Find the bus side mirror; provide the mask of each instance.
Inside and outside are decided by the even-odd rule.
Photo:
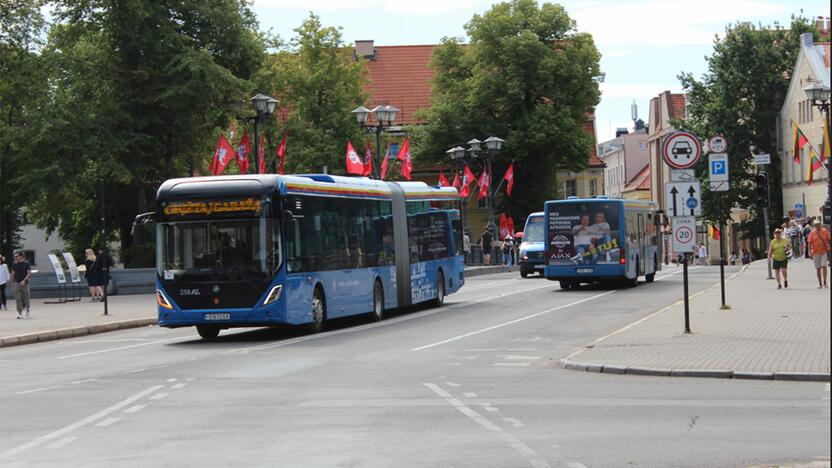
[[[155,221],[155,212],[141,214],[135,217],[131,230],[131,234],[136,245],[143,245],[146,243],[144,226]]]

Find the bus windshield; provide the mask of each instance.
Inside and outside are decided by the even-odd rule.
[[[618,203],[567,203],[551,206],[548,223],[549,235],[548,255],[550,264],[592,264],[617,263],[620,244],[620,212]]]
[[[172,280],[178,277],[209,280],[224,278],[259,278],[270,277],[280,264],[281,259],[279,231],[274,221],[266,218],[237,220],[211,220],[187,222],[171,222],[159,224],[160,235],[159,252],[159,275],[165,280]]]
[[[523,242],[539,243],[544,241],[544,216],[531,216],[528,220],[523,232]]]

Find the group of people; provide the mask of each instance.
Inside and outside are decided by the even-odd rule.
[[[487,265],[491,265],[491,253],[496,246],[498,248],[503,264],[507,266],[510,272],[514,263],[514,257],[515,243],[514,238],[511,234],[507,234],[504,239],[496,241],[491,227],[486,228],[478,241],[483,253],[483,264]],[[464,234],[463,241],[466,255],[470,248],[470,241],[466,242],[467,234]]]
[[[786,220],[780,228],[775,229],[768,251],[768,256],[776,275],[777,289],[788,288],[788,263],[790,258],[799,257],[801,244],[805,245],[804,250],[805,257],[813,259],[818,282],[818,288],[828,288],[828,276],[830,232],[824,228],[819,220],[815,219],[811,221],[812,228],[804,233],[805,228],[798,227],[797,223]],[[806,239],[801,243],[801,237]]]

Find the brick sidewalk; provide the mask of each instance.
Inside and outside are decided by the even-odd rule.
[[[798,259],[789,264],[790,284],[788,289],[777,290],[775,281],[767,280],[766,261],[758,261],[726,282],[726,301],[733,309],[720,311],[720,290],[718,284],[690,298],[690,335],[684,334],[684,310],[681,301],[595,342],[585,349],[562,360],[561,365],[571,369],[599,372],[657,375],[830,381],[830,295],[828,289],[818,289],[812,260]]]

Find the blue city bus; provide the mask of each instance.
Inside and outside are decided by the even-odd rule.
[[[544,216],[547,224],[544,241],[546,246],[544,274],[547,279],[560,282],[561,289],[575,288],[582,283],[606,281],[622,281],[631,286],[636,286],[640,276],[644,276],[647,282],[654,281],[656,272],[660,270],[659,219],[655,202],[617,199],[602,197],[587,199],[572,197],[565,200],[549,201],[545,203]]]
[[[545,222],[544,211],[529,214],[527,218],[523,232],[523,240],[520,246],[519,255],[519,262],[521,277],[525,278],[532,273],[537,273],[544,274],[544,238]]]
[[[326,320],[366,313],[380,321],[386,311],[429,301],[442,306],[445,295],[457,291],[464,283],[464,261],[461,252],[461,230],[458,193],[451,187],[431,187],[422,182],[391,182],[327,175],[240,175],[175,179],[164,182],[157,192],[157,294],[159,326],[172,328],[195,326],[200,336],[207,339],[216,338],[221,329],[286,324],[307,326],[312,333],[322,331]]]

